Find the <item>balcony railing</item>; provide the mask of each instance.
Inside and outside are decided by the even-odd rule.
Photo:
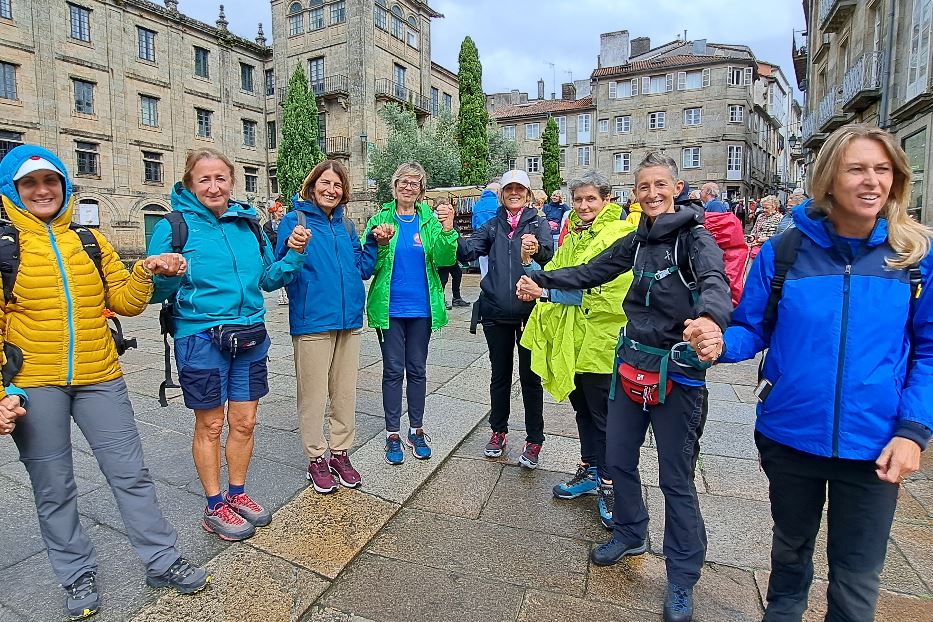
[[[432,107],[430,98],[424,96],[402,85],[387,79],[381,79],[376,81],[375,90],[376,97],[386,97],[397,101],[403,104],[411,104],[417,113],[424,114],[431,114]]]
[[[838,87],[832,87],[819,103],[817,114],[817,127],[820,132],[830,132],[843,124],[846,118],[842,108],[842,102],[841,89]]]
[[[806,144],[811,137],[813,137],[816,132],[816,116],[813,114],[807,114],[803,116],[801,124],[801,140],[802,144]]]
[[[343,156],[350,156],[350,140],[348,137],[340,136],[329,136],[325,138],[323,149],[328,157]]]
[[[844,26],[855,11],[858,1],[856,0],[820,0],[819,9],[820,21],[819,21],[821,29],[824,33],[829,33],[838,31]]]
[[[860,56],[854,65],[849,69],[844,78],[842,99],[843,103],[843,109],[847,111],[858,111],[863,109],[880,96],[881,88],[882,60],[883,56],[881,52],[871,52]]]
[[[311,81],[309,86],[317,98],[325,98],[343,96],[349,96],[350,88],[350,82],[348,77],[344,75],[336,74],[319,80]],[[279,104],[284,105],[288,92],[287,87],[279,89]]]

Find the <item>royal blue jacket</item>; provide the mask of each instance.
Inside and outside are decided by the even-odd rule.
[[[314,334],[334,330],[357,329],[363,327],[363,312],[366,299],[363,280],[372,277],[377,258],[377,246],[374,238],[370,233],[362,247],[351,221],[345,218],[345,206],[337,206],[329,217],[313,202],[300,200],[296,195],[292,201],[294,209],[285,215],[279,225],[276,257],[283,257],[290,251],[285,244],[298,221],[297,211],[304,213],[311,236],[306,248],[304,262],[295,278],[288,285],[290,335]]]
[[[265,306],[262,291],[274,291],[288,282],[304,260],[302,253],[292,250],[281,261],[274,261],[272,246],[266,243],[264,253],[260,253],[258,241],[247,220],[256,218],[256,211],[246,203],[229,201],[227,212],[219,218],[179,182],[173,188],[171,199],[173,209],[183,213],[188,227],[188,239],[183,251],[189,267],[182,277],[153,277],[155,287],[151,302],[161,302],[177,291],[177,297],[174,309],[176,324],[176,339],[192,335],[222,324],[249,326],[264,322]],[[170,223],[163,219],[154,228],[148,251],[149,255],[172,252]]]
[[[556,223],[558,227],[560,226],[564,213],[570,209],[571,209],[566,203],[558,203],[556,204],[549,201],[543,205],[542,209],[543,209],[546,219],[550,222]],[[558,232],[552,228],[552,232],[556,233]]]
[[[479,198],[473,205],[471,214],[471,225],[473,230],[477,231],[487,222],[495,217],[499,206],[499,201],[497,195],[490,190],[484,190]]]
[[[895,254],[888,242],[887,221],[881,217],[867,239],[854,254],[848,242],[835,235],[829,222],[806,202],[793,210],[794,225],[804,234],[794,263],[788,272],[773,331],[769,339],[762,325],[775,269],[774,237],[764,244],[752,267],[740,303],[725,334],[725,352],[720,362],[735,362],[748,359],[768,347],[763,374],[773,385],[769,395],[758,406],[756,429],[770,439],[812,455],[874,461],[894,435],[909,438],[925,448],[933,427],[933,255],[921,261],[922,289],[919,298],[912,301],[907,270],[886,270],[885,259]]]

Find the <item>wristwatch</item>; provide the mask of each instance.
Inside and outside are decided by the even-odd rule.
[[[548,303],[551,301],[550,298],[550,290],[548,289],[543,289],[543,292],[539,299],[540,302],[544,302]]]

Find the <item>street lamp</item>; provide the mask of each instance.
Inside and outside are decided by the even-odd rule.
[[[798,137],[794,134],[792,134],[788,139],[788,143],[791,149],[795,149],[797,145],[799,140]]]

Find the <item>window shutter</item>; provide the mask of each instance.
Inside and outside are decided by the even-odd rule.
[[[650,77],[646,76],[642,78],[642,93],[646,93],[646,94],[651,92],[650,85]]]
[[[677,90],[686,90],[687,76],[686,72],[677,72]]]
[[[637,78],[635,78],[631,80],[631,95],[633,96],[638,95],[639,91],[639,82]]]
[[[608,84],[608,96],[611,100],[617,98],[617,85],[615,81],[610,81]]]
[[[674,90],[674,74],[669,72],[666,76],[666,92],[670,92]]]
[[[702,87],[709,87],[711,82],[710,81],[710,68],[705,68],[702,72]]]
[[[752,67],[745,67],[743,73],[744,81],[743,86],[750,86],[752,83]]]

